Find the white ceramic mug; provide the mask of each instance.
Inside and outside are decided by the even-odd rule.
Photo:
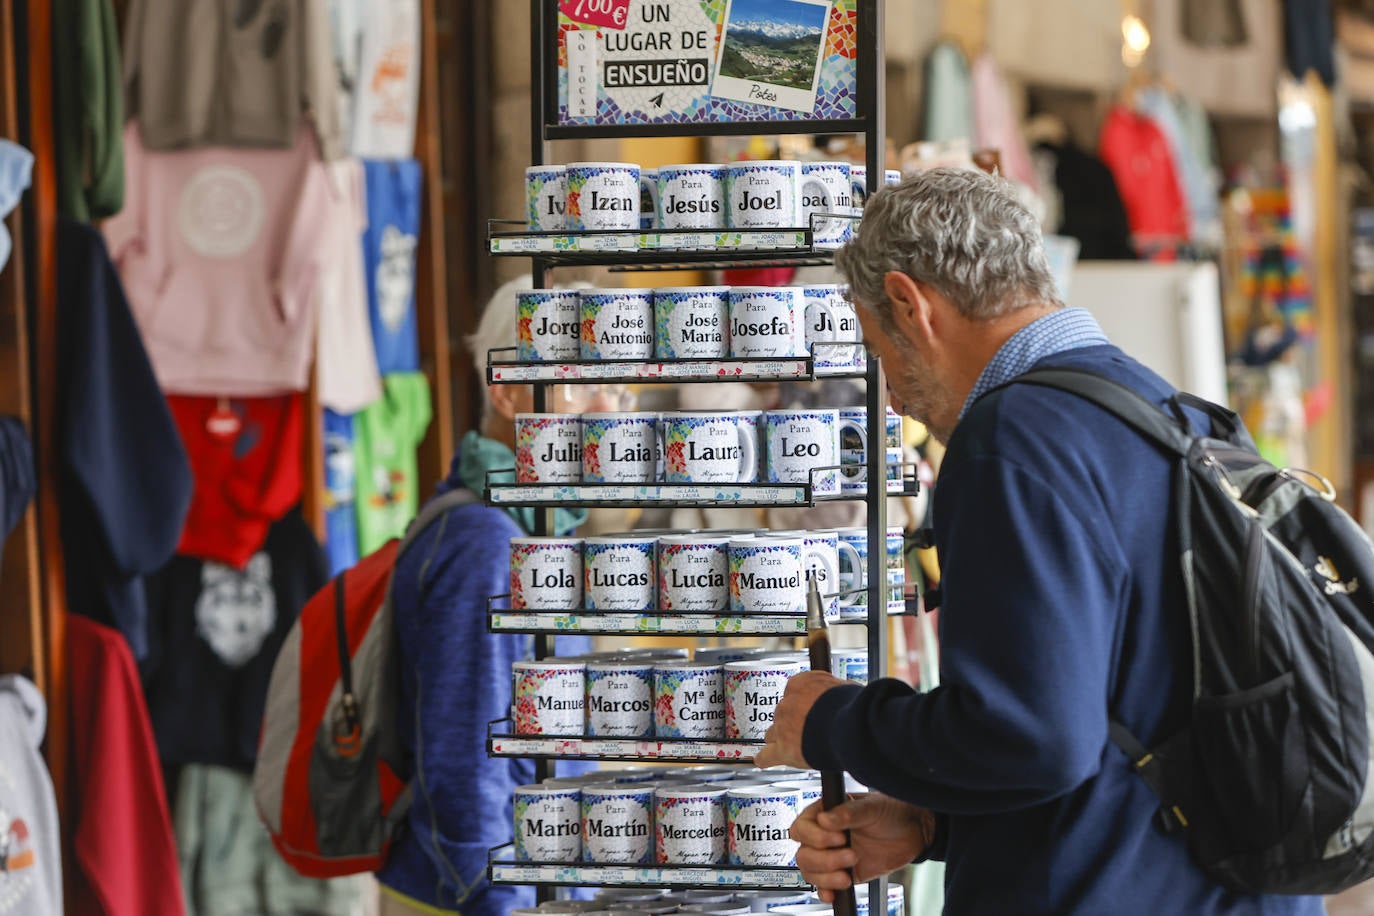
[[[806,611],[805,568],[805,546],[802,538],[741,537],[732,539],[729,548],[731,611],[746,613],[797,613]]]
[[[813,238],[818,243],[832,245],[843,243],[852,238],[854,221],[840,218],[812,219],[813,214],[841,212],[854,207],[850,167],[847,162],[804,162],[802,166],[801,225],[813,229]]]
[[[781,701],[789,679],[803,670],[802,663],[778,659],[732,661],[724,665],[724,681],[726,710],[725,733],[726,738],[762,739],[773,722],[773,716],[777,706]]]
[[[516,861],[568,863],[581,859],[581,791],[579,787],[557,787],[537,784],[518,787],[514,793],[514,850]]]
[[[530,166],[525,170],[527,198],[527,224],[530,231],[545,232],[560,232],[566,229],[566,206],[567,176],[566,167],[559,165]]]
[[[655,356],[661,359],[714,359],[729,356],[729,287],[681,287],[656,289],[654,293],[655,335]]]
[[[652,483],[658,479],[658,469],[662,459],[661,444],[657,428],[657,415],[653,413],[594,413],[582,415],[583,442],[582,461],[582,483]]]
[[[853,569],[862,562],[853,545],[841,540],[835,530],[821,531],[772,531],[761,533],[762,537],[802,539],[804,547],[804,570],[806,575],[815,579],[825,605],[827,619],[838,619],[841,607],[851,606],[856,601],[856,596],[840,594],[843,590],[841,575],[841,555]]]
[[[656,609],[655,564],[656,538],[625,535],[585,538],[584,543],[584,602],[588,609],[644,612]]]
[[[661,423],[665,459],[664,480],[670,483],[739,483],[756,481],[759,466],[757,432],[751,429],[752,424],[739,422],[735,415],[730,413],[671,412],[662,414]]]
[[[736,287],[729,290],[730,324],[730,351],[732,356],[740,358],[773,358],[805,355],[805,319],[806,307],[801,287]]]
[[[860,368],[863,364],[862,335],[854,305],[847,298],[846,287],[836,284],[818,284],[801,287],[805,305],[805,331],[808,351],[813,356],[815,367]],[[855,346],[833,346],[838,342],[854,342]]]
[[[731,535],[716,533],[668,535],[659,539],[658,554],[658,575],[659,603],[662,610],[724,611],[729,607],[728,550]]]
[[[512,538],[510,542],[510,571],[511,605],[512,609],[557,610],[573,610],[581,608],[583,583],[582,540],[575,538]]]
[[[640,168],[640,229],[646,231],[655,230],[659,225],[658,170],[653,168]]]
[[[560,736],[578,736],[583,733],[585,720],[585,663],[560,659],[551,659],[543,661],[518,661],[512,664],[513,686],[513,714],[515,733]]]
[[[799,844],[790,838],[790,828],[800,809],[800,790],[775,786],[732,789],[727,794],[727,817],[729,833],[730,864],[751,866],[790,867],[794,864]]]
[[[584,360],[635,360],[652,358],[654,346],[654,326],[653,291],[649,289],[587,289],[580,292],[581,345],[580,354]]]
[[[869,442],[868,431],[868,413],[866,407],[843,408],[839,412],[841,483],[843,492],[861,493],[867,491],[868,453]],[[901,441],[901,417],[888,407],[885,419],[884,454],[885,462],[895,453],[900,457]],[[887,473],[888,485],[892,489],[894,479],[900,487],[899,473],[890,468]]]
[[[716,865],[725,857],[726,843],[725,788],[690,783],[676,786],[659,786],[655,791],[656,861],[660,864]]]
[[[579,294],[574,290],[531,289],[517,291],[517,357],[522,362],[553,362],[575,360],[580,356],[581,324]]]
[[[722,229],[726,227],[726,199],[725,188],[728,169],[723,165],[705,164],[664,165],[658,169],[658,202],[661,228],[665,230],[684,229]],[[701,239],[704,247],[715,240],[704,234]]]
[[[802,186],[801,162],[793,160],[762,161],[756,160],[731,163],[728,168],[727,186],[729,227],[736,229],[755,230],[797,228],[800,224],[800,202]]]
[[[591,736],[614,737],[645,737],[653,735],[653,662],[645,661],[588,661],[586,687],[587,734]]]
[[[766,480],[778,483],[811,483],[815,495],[839,494],[839,440],[838,411],[831,409],[781,410],[764,412],[766,444]],[[812,471],[818,468],[828,468],[821,471]]]
[[[570,163],[567,167],[567,229],[573,231],[618,230],[638,230],[640,225],[640,170],[639,165],[611,162]]]
[[[580,418],[574,415],[560,414],[517,414],[515,418],[516,436],[516,479],[518,483],[575,483],[581,481],[582,465],[582,434]]]

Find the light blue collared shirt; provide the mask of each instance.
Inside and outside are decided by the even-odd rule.
[[[982,395],[1024,373],[1041,360],[1054,354],[1085,347],[1111,344],[1094,318],[1087,310],[1079,308],[1063,308],[1037,319],[1014,334],[998,351],[983,370],[960,412],[960,419]]]

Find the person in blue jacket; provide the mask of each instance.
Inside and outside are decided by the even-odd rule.
[[[1186,723],[1191,710],[1190,641],[1171,482],[1172,460],[1112,415],[1069,393],[1026,384],[995,389],[1035,366],[1071,367],[1109,377],[1163,405],[1175,389],[1110,343],[1087,311],[1065,308],[1052,280],[1036,221],[1002,180],[976,172],[938,169],[871,196],[857,237],[836,259],[850,286],[868,345],[882,358],[895,408],[923,421],[948,446],[934,498],[934,524],[942,571],[940,687],[923,694],[892,678],[850,686],[823,673],[807,673],[791,680],[757,763],[846,771],[877,791],[828,813],[811,808],[793,825],[801,871],[825,893],[871,878],[923,857],[946,861],[946,914],[1122,915],[1322,914],[1317,897],[1246,896],[1215,883],[1191,858],[1182,833],[1166,834],[1155,825],[1159,802],[1107,734],[1110,715],[1151,746]],[[842,849],[845,828],[853,833],[853,849]]]
[[[509,539],[526,535],[534,525],[534,509],[500,510],[475,502],[450,509],[442,523],[435,522],[396,564],[393,597],[403,679],[398,717],[402,740],[414,760],[413,799],[405,828],[377,876],[382,888],[382,916],[428,913],[504,916],[513,909],[536,905],[532,887],[493,886],[485,879],[489,850],[513,838],[513,789],[534,781],[534,765],[527,759],[487,758],[487,723],[509,716],[513,662],[533,657],[531,636],[486,632],[487,598],[509,592]],[[466,433],[446,479],[437,486],[435,496],[463,487],[483,494],[488,470],[514,469],[514,416],[534,409],[530,386],[490,386],[486,398],[481,430]],[[515,346],[517,280],[497,290],[468,344],[483,382],[488,349]],[[605,410],[603,389],[568,386],[558,388],[554,401],[559,412]],[[556,515],[557,534],[567,535],[586,518],[586,512],[558,509]],[[556,650],[562,657],[591,651],[587,637],[559,637]],[[560,775],[583,770],[585,765],[561,764]]]

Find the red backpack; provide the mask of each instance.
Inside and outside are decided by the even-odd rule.
[[[410,525],[403,541],[392,540],[342,573],[307,602],[274,663],[252,785],[258,812],[281,856],[302,876],[325,878],[375,871],[386,862],[389,846],[410,805],[409,770],[396,725],[400,678],[391,594],[392,575],[398,558],[430,524],[450,509],[477,500],[470,490],[458,489],[431,501]]]

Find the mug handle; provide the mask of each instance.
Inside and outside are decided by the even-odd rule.
[[[815,189],[819,191],[819,196],[825,200],[821,210],[828,211],[834,210],[834,200],[829,185],[817,178],[803,175],[798,185],[799,198],[805,199],[809,189]],[[824,219],[814,225],[813,234],[813,240],[827,239],[837,231],[835,224],[840,221],[834,219]],[[804,228],[813,228],[813,221],[809,212],[802,214],[802,207],[797,211],[804,216]]]
[[[741,461],[738,473],[738,483],[752,483],[758,480],[758,465],[756,445],[757,432],[752,436],[746,434],[744,426],[737,420],[734,424],[736,429],[741,451]]]
[[[838,540],[838,550],[840,554],[848,553],[851,569],[860,571],[860,578],[863,579],[863,562],[855,547],[847,541]],[[853,607],[860,599],[862,593],[857,591],[851,594],[840,596],[838,600],[841,607]],[[864,581],[859,584],[859,588],[866,590],[868,582]]]
[[[865,459],[858,466],[859,472],[857,476],[849,479],[853,483],[866,483],[867,475],[868,432],[865,423],[858,420],[848,418],[839,420],[839,427],[842,432],[847,429],[855,430],[860,439]]]

